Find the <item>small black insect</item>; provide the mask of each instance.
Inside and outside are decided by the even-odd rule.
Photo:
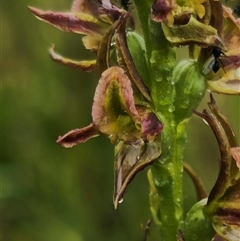
[[[220,48],[214,47],[216,48],[213,48],[211,55],[204,65],[203,68],[202,73],[205,75],[209,74],[212,70],[215,74],[220,68],[220,62],[223,66],[223,64],[220,58],[224,54]]]
[[[234,12],[235,15],[236,13],[236,16],[240,17],[240,1],[238,1],[238,3],[234,9],[233,13]]]
[[[123,6],[124,10],[128,11],[129,7],[131,3],[130,4],[129,0],[121,0],[121,5]]]

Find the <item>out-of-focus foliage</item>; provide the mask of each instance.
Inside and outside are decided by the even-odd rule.
[[[78,241],[99,240],[120,241],[124,240],[139,241],[144,240],[144,229],[140,226],[145,224],[150,216],[148,196],[149,189],[145,171],[138,175],[125,195],[124,201],[115,212],[112,202],[113,182],[113,148],[107,139],[101,137],[71,149],[64,149],[55,143],[58,136],[75,127],[84,126],[91,122],[91,108],[94,91],[97,83],[97,73],[87,74],[79,70],[56,64],[49,57],[48,50],[53,42],[63,55],[76,59],[92,59],[92,55],[84,49],[79,35],[62,32],[42,22],[37,21],[27,9],[27,5],[54,10],[68,10],[71,3],[66,0],[57,1],[35,0],[26,0],[22,1],[2,1],[2,54],[1,139],[1,205],[2,235],[3,241]],[[201,176],[209,191],[216,179],[218,164],[218,148],[212,133],[199,117],[193,117],[188,129],[189,139],[186,150],[186,157],[185,161],[190,163]],[[216,100],[221,111],[225,113],[236,132],[239,140],[240,134],[240,113],[239,98],[232,96],[215,96]],[[185,201],[188,208],[195,202],[195,196],[194,189],[187,176],[185,182]],[[205,108],[209,98],[207,95],[199,109]],[[150,241],[154,241],[154,227],[152,229]],[[216,159],[214,163],[208,161]]]

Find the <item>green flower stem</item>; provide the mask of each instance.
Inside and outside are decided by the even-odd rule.
[[[192,114],[192,110],[197,107],[202,98],[206,88],[205,79],[199,72],[195,61],[184,61],[176,66],[176,52],[172,45],[166,38],[163,32],[161,23],[156,23],[149,18],[150,7],[147,1],[135,1],[138,10],[146,47],[148,72],[149,76],[148,84],[154,104],[155,110],[158,117],[164,126],[161,136],[161,141],[162,153],[160,158],[154,162],[151,168],[150,190],[150,207],[154,220],[160,231],[161,240],[168,241],[172,241],[177,240],[178,229],[183,225],[183,197],[182,188],[183,154],[186,143],[186,135],[185,131],[187,122]]]
[[[158,220],[161,238],[161,240],[170,241],[176,240],[177,231],[182,220],[183,211],[182,202],[183,204],[182,185],[183,153],[185,142],[185,127],[183,124],[181,128],[176,128],[174,109],[175,110],[174,104],[175,88],[172,82],[172,73],[176,58],[175,52],[170,43],[166,39],[162,31],[161,24],[150,21],[149,25],[151,45],[151,55],[149,61],[151,80],[151,93],[154,101],[157,114],[160,119],[164,124],[161,141],[162,147],[162,156],[156,161],[152,167],[153,180],[158,194],[158,217],[153,218]]]
[[[183,143],[185,139],[183,135],[175,138],[171,148],[173,150],[169,154],[164,161],[161,157],[152,167],[152,171],[154,183],[158,193],[158,205],[159,209],[158,213],[158,217],[154,217],[154,220],[158,220],[159,227],[161,238],[161,240],[167,241],[171,241],[176,240],[177,231],[182,220],[183,211],[182,204],[182,167],[183,151],[184,147]]]
[[[149,27],[148,23],[150,14],[150,10],[151,6],[149,2],[149,1],[144,0],[138,1],[140,0],[135,0],[135,5],[137,9],[137,11],[139,15],[139,19],[141,27],[142,30],[145,43],[146,51],[148,57],[150,54],[151,45],[149,37]]]

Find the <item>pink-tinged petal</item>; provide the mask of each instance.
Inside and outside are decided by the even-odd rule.
[[[50,55],[53,60],[54,61],[58,63],[72,67],[79,68],[86,72],[90,72],[96,69],[96,60],[86,61],[76,61],[65,58],[62,56],[58,54],[54,51],[54,45],[52,45],[52,46],[49,50]]]
[[[236,164],[240,171],[240,147],[233,147],[230,149],[232,157],[235,159],[236,163]]]
[[[156,21],[157,22],[161,22],[166,20],[169,14],[171,14],[171,12],[174,6],[174,1],[162,0],[155,0],[155,1],[152,6],[151,11],[151,16],[152,20]]]
[[[111,9],[112,7],[112,5],[110,1],[108,0],[102,0],[102,6],[107,9]]]
[[[33,7],[29,7],[30,11],[40,20],[44,21],[50,24],[63,31],[72,32],[80,34],[86,34],[101,33],[100,28],[100,27],[92,18],[83,20],[78,17],[73,13],[57,12],[47,11],[43,11]]]
[[[92,138],[99,136],[99,133],[94,124],[90,124],[89,126],[79,129],[75,129],[70,131],[64,135],[63,136],[59,136],[57,143],[61,145],[66,148],[69,148],[75,146],[75,145],[83,143]]]
[[[142,121],[142,132],[146,135],[148,135],[154,137],[162,131],[163,127],[162,123],[159,121],[154,113],[149,113],[149,115],[145,118]]]
[[[140,123],[140,119],[135,105],[131,83],[128,77],[124,72],[122,68],[115,66],[110,68],[103,72],[95,92],[94,101],[92,109],[92,115],[93,121],[97,126],[102,127],[108,125],[111,118],[115,121],[121,113],[126,113],[136,122]]]
[[[157,116],[153,113],[151,109],[144,106],[141,106],[137,105],[136,107],[140,117],[141,117],[141,128],[142,138],[150,142],[154,140],[155,140],[156,135],[157,135],[161,132],[163,128],[163,124],[158,120]]]

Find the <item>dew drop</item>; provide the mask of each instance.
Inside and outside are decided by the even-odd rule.
[[[118,200],[118,202],[120,205],[123,201],[123,198],[122,198]]]
[[[175,121],[173,119],[170,123],[171,127],[175,127]]]
[[[157,82],[161,82],[163,79],[163,78],[159,76],[156,80]]]
[[[236,78],[239,79],[240,77],[240,68],[237,68],[236,71]]]
[[[170,105],[168,109],[169,112],[171,113],[175,111],[175,106],[171,105]]]
[[[204,119],[203,118],[203,122],[207,125],[209,125],[207,121]]]
[[[184,109],[188,108],[189,104],[189,99],[184,100],[181,104],[180,107]]]
[[[162,165],[166,163],[167,163],[167,162],[169,158],[167,157],[165,158],[160,158],[159,161]]]
[[[236,199],[239,199],[240,195],[240,194],[238,194],[234,195],[235,200]]]

